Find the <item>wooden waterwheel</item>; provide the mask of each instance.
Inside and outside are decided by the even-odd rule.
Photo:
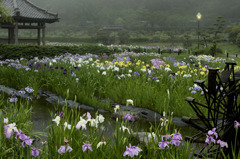
[[[233,62],[227,62],[225,67],[223,71],[219,73],[218,69],[209,69],[208,80],[207,86],[205,85],[205,81],[199,80],[194,81],[194,83],[198,84],[202,89],[204,93],[204,100],[199,101],[191,97],[188,97],[185,99],[190,105],[195,112],[198,118],[196,119],[192,119],[188,117],[183,117],[182,120],[198,130],[200,132],[191,137],[184,138],[193,142],[205,143],[206,136],[210,130],[216,128],[216,132],[218,135],[216,140],[219,140],[227,142],[228,148],[224,147],[223,149],[219,144],[204,145],[198,154],[194,154],[200,157],[210,157],[214,155],[218,157],[223,155],[222,151],[226,155],[232,156],[239,151],[240,145],[240,132],[235,130],[234,123],[236,121],[240,122],[240,100],[239,96],[240,88],[240,71],[234,73],[234,66],[237,64]],[[236,148],[234,152],[232,150]]]

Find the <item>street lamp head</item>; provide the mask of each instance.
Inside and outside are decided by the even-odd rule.
[[[198,14],[196,16],[198,20],[200,20],[202,16],[200,12],[198,12]]]

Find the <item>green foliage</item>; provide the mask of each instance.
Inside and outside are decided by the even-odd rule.
[[[236,39],[236,43],[239,48],[240,46],[240,32],[239,32]]]
[[[212,45],[212,46],[208,48],[204,48],[197,50],[193,51],[193,52],[198,54],[196,55],[209,55],[216,56],[216,54],[219,55],[219,54],[223,54],[223,51],[219,48],[216,47],[216,45]]]
[[[129,31],[123,30],[119,32],[119,43],[122,44],[127,44],[129,41],[130,36],[128,32]]]
[[[0,0],[0,22],[11,22],[12,20],[11,16],[10,15],[10,10],[7,9],[2,6],[2,0]]]
[[[190,40],[190,36],[188,35],[184,35],[184,39],[183,44],[184,48],[188,48],[192,46],[192,42]]]
[[[237,25],[232,26],[228,29],[229,31],[228,30],[229,33],[229,41],[235,44],[237,43],[238,34],[240,33],[240,23]]]
[[[209,27],[207,31],[201,35],[203,40],[202,41],[204,47],[208,47],[209,43],[209,42],[213,44],[210,45],[212,45],[210,49],[211,55],[216,55],[217,51],[217,43],[221,42],[222,40],[221,36],[219,35],[224,32],[223,31],[223,30],[225,23],[225,22],[222,18],[224,17],[219,16],[216,21],[213,25],[214,26]]]
[[[46,57],[53,57],[59,55],[61,55],[68,52],[74,54],[80,54],[93,53],[100,55],[105,53],[106,54],[112,54],[113,52],[113,50],[108,48],[104,46],[91,45],[75,46],[47,46],[27,45],[12,45],[0,44],[0,57],[1,55],[3,59],[16,59],[22,57],[28,59],[32,58],[33,57],[41,57],[39,58]]]

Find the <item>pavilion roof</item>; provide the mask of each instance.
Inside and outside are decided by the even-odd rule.
[[[58,21],[59,21],[58,15],[56,13],[52,13],[35,5],[29,1],[27,0],[3,0],[2,3],[2,5],[6,8],[10,9],[11,11],[10,15],[14,18],[13,19],[18,21],[19,22],[41,22],[52,23]]]

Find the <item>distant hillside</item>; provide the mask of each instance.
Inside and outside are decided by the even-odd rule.
[[[67,27],[74,29],[90,29],[91,27],[98,28],[108,25],[120,25],[127,29],[136,30],[138,29],[143,30],[178,29],[187,30],[194,26],[196,22],[196,14],[200,11],[202,15],[201,26],[206,27],[213,23],[218,16],[223,16],[227,23],[238,22],[240,21],[240,16],[239,12],[240,6],[240,1],[232,0],[156,0],[40,0],[29,0],[32,2],[53,12],[57,12],[61,18],[59,23],[54,25],[60,27]]]

